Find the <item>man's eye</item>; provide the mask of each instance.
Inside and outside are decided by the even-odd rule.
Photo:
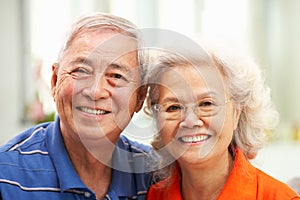
[[[171,105],[167,107],[166,107],[165,111],[168,112],[174,112],[179,111],[183,109],[183,106],[181,105]]]
[[[83,68],[79,68],[75,70],[75,72],[82,73],[88,73],[87,70],[86,70]]]
[[[109,77],[117,79],[125,79],[124,76],[123,76],[119,74],[110,74]]]
[[[72,75],[76,77],[81,77],[89,75],[90,73],[87,69],[80,67],[75,69],[71,72],[71,76]]]
[[[121,74],[119,73],[107,73],[106,76],[108,81],[111,85],[115,87],[119,87],[126,86],[129,82],[127,78]]]

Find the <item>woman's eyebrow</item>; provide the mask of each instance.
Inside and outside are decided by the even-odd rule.
[[[173,97],[168,97],[164,99],[163,99],[162,103],[164,104],[164,103],[177,102],[175,103],[179,102],[178,99],[179,98]]]
[[[198,95],[197,94],[197,99],[200,99],[206,97],[217,97],[220,95],[216,92],[211,90],[206,92],[205,92]]]
[[[209,91],[202,93],[198,95],[197,94],[197,98],[198,100],[202,98],[211,97],[215,97],[219,96],[216,92],[212,91]],[[161,101],[163,102],[161,103],[168,103],[173,102],[178,103],[181,101],[176,97],[167,97]]]

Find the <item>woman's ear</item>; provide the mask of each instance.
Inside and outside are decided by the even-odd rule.
[[[137,97],[137,102],[135,112],[139,112],[143,106],[143,104],[147,94],[147,87],[148,89],[147,85],[145,85],[141,86],[138,90]]]
[[[55,102],[56,90],[57,83],[58,71],[58,63],[54,63],[52,66],[52,70],[51,83],[51,87],[52,95]]]
[[[243,108],[242,106],[238,104],[239,105],[234,105],[234,117],[233,115],[234,121],[234,125],[233,123],[234,127],[234,130],[237,128],[241,113]]]

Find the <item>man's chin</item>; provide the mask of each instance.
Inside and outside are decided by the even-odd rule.
[[[89,126],[87,127],[85,126],[81,128],[78,128],[78,132],[77,132],[81,140],[83,141],[96,142],[94,141],[101,142],[99,141],[113,142],[115,143],[118,139],[122,131],[119,128],[115,129],[109,129],[104,127],[102,128],[99,126],[95,126],[93,127]]]

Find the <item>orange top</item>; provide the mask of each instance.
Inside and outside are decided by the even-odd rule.
[[[229,177],[217,200],[285,200],[300,200],[300,198],[295,191],[293,191],[290,187],[283,183],[266,174],[260,170],[256,168],[247,161],[241,150],[237,149],[235,162],[233,168]],[[147,198],[149,200],[182,200],[180,182],[180,173],[176,172],[174,176],[171,177],[166,180],[157,183],[151,186],[148,193]]]

